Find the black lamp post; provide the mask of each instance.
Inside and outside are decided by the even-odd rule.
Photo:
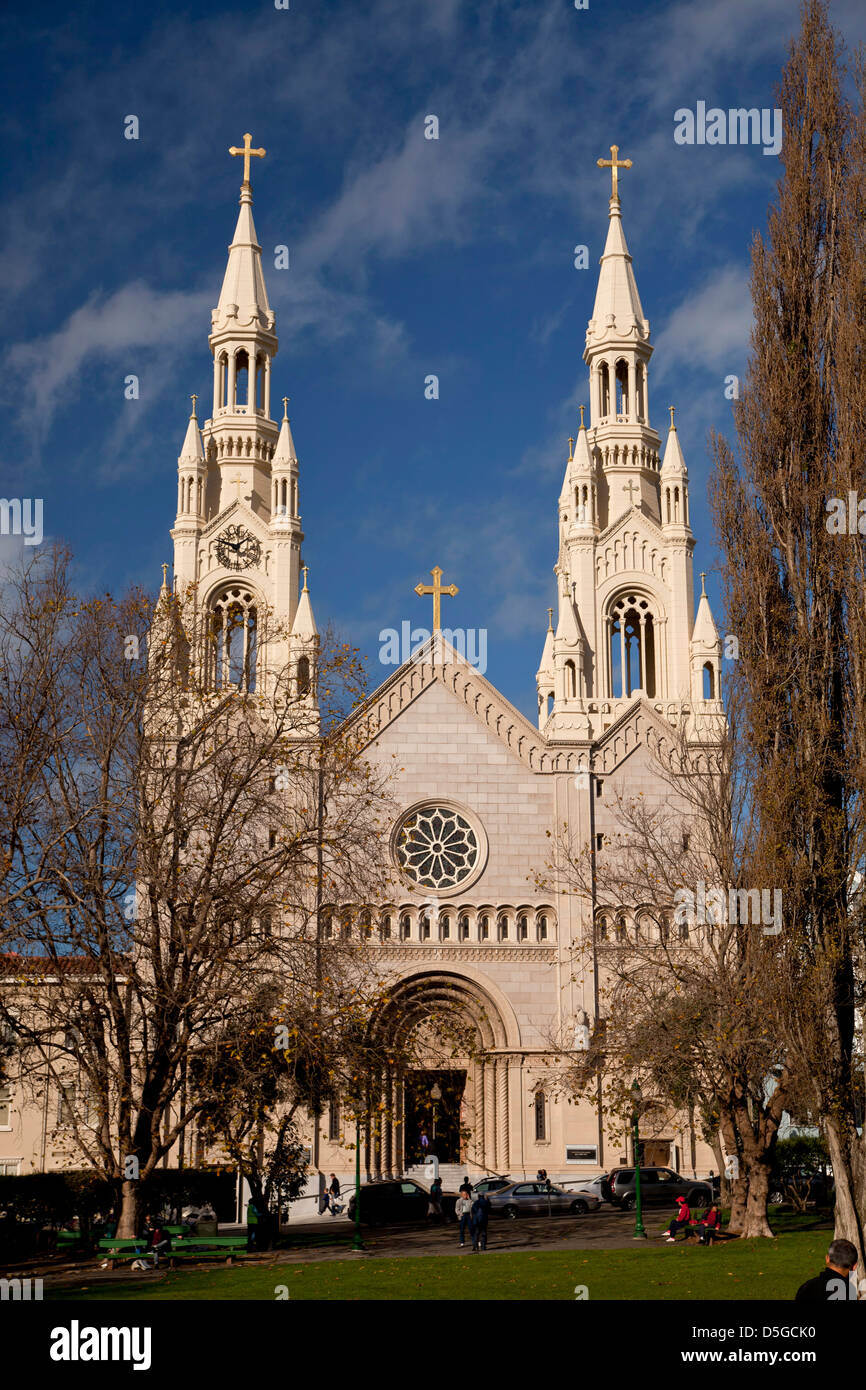
[[[636,1218],[634,1238],[646,1238],[646,1232],[642,1220],[642,1205],[640,1171],[639,1117],[642,1100],[642,1091],[639,1083],[636,1079],[632,1084],[631,1091],[633,1110],[632,1116],[635,1170],[635,1186]]]

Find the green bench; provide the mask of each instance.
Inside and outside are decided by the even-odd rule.
[[[56,1243],[58,1249],[72,1246],[81,1242],[82,1236],[81,1231],[60,1230],[56,1234]]]
[[[166,1255],[172,1268],[177,1259],[201,1259],[212,1257],[225,1259],[227,1264],[231,1264],[234,1254],[247,1248],[247,1237],[243,1235],[172,1237],[170,1252]]]
[[[120,1238],[113,1237],[100,1239],[98,1246],[99,1250],[107,1255],[112,1270],[117,1262],[130,1261],[142,1257],[146,1252],[147,1238]]]

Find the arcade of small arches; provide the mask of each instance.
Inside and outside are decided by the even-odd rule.
[[[323,934],[326,939],[363,940],[409,944],[440,942],[453,943],[506,943],[547,945],[556,940],[556,920],[552,907],[474,906],[467,905],[444,908],[413,904],[400,906],[391,904],[378,909],[328,906],[323,910]]]
[[[639,689],[650,699],[655,698],[657,690],[656,641],[655,619],[649,600],[641,593],[632,592],[616,596],[609,604],[605,616],[607,670],[605,674],[605,687],[610,698],[628,698]]]
[[[236,584],[220,589],[208,600],[205,651],[205,679],[209,689],[235,690],[249,694],[255,693],[261,670],[261,641],[259,599],[248,586]],[[302,654],[295,663],[292,672],[292,695],[297,698],[309,695],[313,687],[314,673],[310,657]]]
[[[616,946],[639,945],[643,947],[650,945],[664,947],[689,941],[689,925],[687,921],[675,922],[673,909],[660,910],[647,906],[630,909],[621,908],[600,909],[596,914],[596,943]]]
[[[619,423],[647,423],[646,376],[645,362],[639,360],[634,364],[621,357],[616,359],[599,361],[591,373],[591,389],[593,393],[594,407],[593,417],[604,424],[612,417]]]
[[[223,349],[214,356],[214,414],[228,413],[235,414],[257,414],[270,418],[270,394],[271,362],[270,355],[264,351],[256,351],[253,355],[243,346],[229,350]]]

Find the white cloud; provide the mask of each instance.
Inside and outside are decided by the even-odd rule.
[[[748,351],[752,322],[752,308],[749,287],[749,272],[743,264],[729,264],[713,272],[703,285],[690,291],[670,315],[655,340],[654,375],[656,381],[666,380],[683,368],[702,368],[724,374],[742,371]]]

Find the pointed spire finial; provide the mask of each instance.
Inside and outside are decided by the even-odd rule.
[[[618,185],[618,172],[619,168],[630,169],[632,165],[632,159],[618,160],[619,147],[615,145],[610,145],[611,159],[607,160],[600,157],[597,161],[597,166],[603,168],[608,166],[611,170],[612,183],[611,192],[611,202],[619,204]]]
[[[573,452],[574,442],[575,442],[573,437],[569,437],[568,441],[569,447],[569,452],[568,461],[571,462],[573,461]]]
[[[706,572],[701,572],[700,576],[702,587],[702,592],[701,596],[706,598],[705,580],[706,576]]]
[[[580,419],[580,429],[585,429],[584,414],[585,407],[583,403],[579,405]]]
[[[282,398],[284,406],[284,414],[283,419],[287,420],[288,418],[287,409],[290,399],[289,395]]]
[[[193,392],[190,397],[192,404],[191,418],[196,418],[196,410],[197,394]]]
[[[674,418],[675,408],[672,404],[670,407],[669,405],[670,419],[670,429],[676,429]]]
[[[163,589],[167,589],[167,572],[169,567],[167,563],[162,564],[163,578],[163,583],[162,585]]]
[[[242,189],[251,189],[250,178],[250,157],[265,157],[266,151],[263,147],[256,149],[251,148],[252,137],[250,133],[245,133],[243,137],[244,143],[243,147],[229,147],[230,156],[244,156],[244,171]]]
[[[549,617],[549,624],[548,631],[553,632],[553,624],[552,620],[553,616],[553,609],[554,608],[550,607],[547,609]]]
[[[309,567],[305,565],[302,568],[304,579],[303,589],[302,592],[308,592],[308,575]]]

